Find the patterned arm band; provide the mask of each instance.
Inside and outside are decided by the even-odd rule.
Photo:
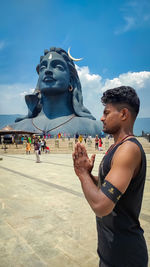
[[[106,180],[104,180],[104,182],[101,187],[101,191],[110,199],[116,204],[118,200],[119,200],[122,195],[122,193],[115,187],[109,182]]]

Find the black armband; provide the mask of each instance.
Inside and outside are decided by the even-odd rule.
[[[108,181],[106,180],[104,180],[104,182],[101,187],[101,191],[110,199],[116,204],[118,200],[119,200],[122,195],[122,193],[114,186]]]

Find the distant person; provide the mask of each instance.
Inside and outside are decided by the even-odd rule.
[[[75,135],[75,143],[79,142],[78,141],[79,136],[78,131]]]
[[[41,151],[45,152],[43,151],[45,151],[46,143],[45,139],[43,138],[41,142]]]
[[[58,137],[60,140],[61,136],[61,133],[58,133]]]
[[[84,137],[84,141],[86,145],[87,138],[87,135],[85,133],[83,139]]]
[[[21,136],[21,142],[23,145],[24,140],[24,136]]]
[[[35,139],[34,145],[34,149],[36,157],[36,163],[40,163],[40,145],[38,141],[38,139]]]
[[[32,140],[30,136],[28,138],[29,143],[31,144],[32,142]]]
[[[46,141],[44,138],[44,151],[46,147],[47,146]]]
[[[49,146],[46,145],[45,149],[45,153],[50,153],[50,149]]]
[[[98,177],[92,175],[92,170],[94,165],[95,155],[92,155],[89,160],[85,147],[79,143],[75,145],[75,150],[73,154],[74,167],[76,175],[79,177],[85,197],[96,215],[98,239],[98,254],[100,258],[100,267],[148,267],[148,259],[147,248],[142,229],[140,225],[139,216],[141,208],[146,175],[146,159],[144,151],[140,143],[133,135],[133,129],[134,123],[139,111],[140,101],[134,89],[128,86],[123,86],[105,91],[101,99],[105,107],[101,120],[103,124],[103,131],[108,134],[112,134],[114,138],[114,145],[109,148],[100,165]]]
[[[96,135],[95,140],[95,149],[98,150],[98,146],[99,140],[98,135]]]
[[[28,140],[26,143],[26,154],[30,154],[31,150],[31,144]]]
[[[78,139],[81,144],[83,140],[83,136],[80,134]]]
[[[100,136],[98,143],[98,150],[101,151],[103,150],[102,146],[103,142],[101,137]]]
[[[13,145],[15,143],[15,139],[13,134],[12,136],[12,143]]]
[[[38,139],[39,149],[39,155],[41,155],[42,146],[42,142],[40,138]]]

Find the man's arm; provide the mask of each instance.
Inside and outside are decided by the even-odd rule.
[[[126,142],[120,146],[115,153],[113,158],[112,165],[111,169],[105,179],[107,181],[117,188],[121,193],[125,192],[130,182],[136,171],[140,165],[141,159],[141,154],[139,149],[137,145],[130,142]],[[75,149],[75,153],[73,154],[74,164],[75,171],[81,182],[82,188],[85,196],[89,204],[95,213],[99,217],[108,215],[112,211],[116,204],[108,197],[103,193],[101,189],[98,189],[91,178],[90,173],[87,168],[84,168],[84,164],[86,164],[86,161],[84,157],[84,152],[82,152],[82,145],[78,143]]]
[[[98,176],[94,176],[91,174],[90,176],[95,185],[98,186]]]

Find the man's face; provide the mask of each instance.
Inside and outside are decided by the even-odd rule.
[[[109,104],[108,103],[105,107],[103,114],[103,117],[102,115],[101,120],[103,124],[103,132],[106,133],[110,134],[114,134],[120,129],[121,125],[120,122],[121,124],[121,115],[120,111],[118,111],[116,107],[114,106],[116,105]]]
[[[53,95],[67,91],[69,86],[70,76],[69,69],[67,64],[63,58],[62,56],[55,52],[49,52],[43,59],[40,64],[39,69],[39,73],[38,86],[42,94],[43,93]]]

